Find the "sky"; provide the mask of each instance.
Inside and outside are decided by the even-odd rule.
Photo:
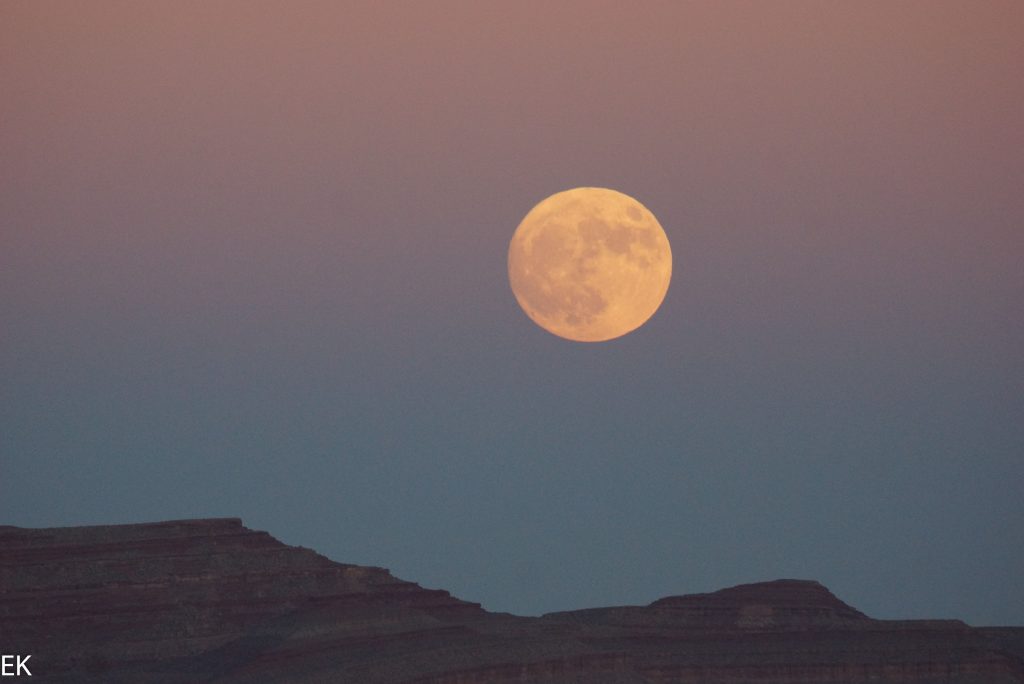
[[[517,615],[632,603],[780,577],[818,579],[849,604],[879,618],[960,618],[977,625],[1024,624],[1024,5],[1017,0],[945,2],[352,2],[42,2],[0,4],[0,510],[0,523],[37,527],[229,516],[342,562],[387,567],[397,576]],[[673,280],[661,308],[641,329],[614,341],[589,344],[560,339],[535,326],[518,307],[507,280],[507,249],[518,222],[541,198],[577,186],[609,187],[635,197],[656,215],[672,244]]]

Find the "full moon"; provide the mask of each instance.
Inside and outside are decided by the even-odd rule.
[[[516,229],[509,248],[508,267],[511,288],[520,306],[537,325],[558,336],[574,341],[595,342],[617,338],[639,328],[656,312],[665,297],[671,277],[672,265],[671,249],[665,232],[653,214],[639,202],[628,195],[606,188],[582,187],[557,193],[543,200],[528,213]]]

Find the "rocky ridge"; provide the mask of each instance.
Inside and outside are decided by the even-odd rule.
[[[817,582],[787,579],[741,586],[710,593],[663,598],[649,605],[591,609],[527,618],[485,612],[481,606],[395,578],[385,569],[336,563],[308,549],[286,546],[264,532],[249,530],[237,519],[209,519],[130,525],[37,529],[0,527],[0,651],[32,654],[33,676],[56,682],[395,682],[428,684],[474,684],[478,682],[712,683],[889,682],[1000,684],[1024,681],[1024,628],[973,628],[959,621],[876,621],[846,604]]]

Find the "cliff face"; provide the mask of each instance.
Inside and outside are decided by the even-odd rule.
[[[307,549],[286,546],[263,532],[248,530],[237,518],[114,526],[42,529],[0,527],[0,652],[30,654],[32,674],[47,681],[160,682],[400,682],[468,684],[480,682],[752,682],[782,684],[793,682],[945,682],[989,684],[1024,682],[1024,628],[974,629],[955,621],[877,621],[855,610],[815,582],[784,580],[736,587],[708,594],[664,598],[648,606],[582,610],[530,618],[487,613],[480,606],[394,578],[385,569],[335,563]]]

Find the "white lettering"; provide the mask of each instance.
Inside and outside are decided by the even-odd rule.
[[[27,662],[33,656],[9,655],[4,655],[0,656],[0,677],[33,676],[27,666]]]

